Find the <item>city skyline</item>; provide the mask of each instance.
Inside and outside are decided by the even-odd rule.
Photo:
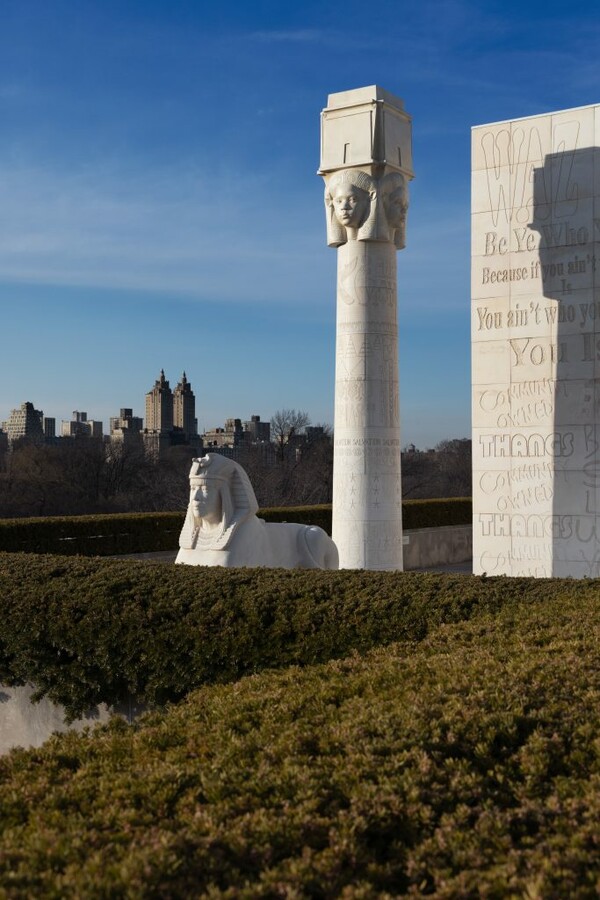
[[[426,1],[414,8],[383,0],[367,14],[356,0],[329,9],[311,0],[290,9],[270,0],[251,6],[236,0],[224,7],[155,0],[144,2],[7,0],[0,37],[0,108],[4,122],[0,149],[0,304],[2,311],[0,422],[25,400],[60,421],[79,408],[107,424],[122,406],[141,413],[148,384],[162,368],[178,376],[184,367],[195,389],[199,433],[209,430],[231,416],[270,415],[282,407],[306,409],[313,421],[333,424],[335,255],[326,245],[322,180],[315,175],[319,157],[319,115],[330,93],[376,83],[402,98],[413,121],[415,179],[411,186],[406,249],[398,254],[402,445],[433,446],[442,439],[470,436],[470,132],[471,126],[599,102],[598,24],[587,4],[569,8],[549,3]]]
[[[195,407],[195,396],[192,383],[184,369],[176,385],[172,388],[162,368],[154,384],[146,393],[142,404],[144,416],[136,416],[134,407],[119,407],[119,413],[110,416],[108,427],[104,421],[95,419],[82,407],[72,411],[71,418],[58,420],[46,410],[36,408],[35,402],[26,400],[12,407],[6,420],[0,420],[0,434],[5,433],[10,438],[12,419],[23,420],[30,416],[38,419],[46,437],[70,437],[76,434],[86,434],[86,429],[65,426],[78,426],[82,423],[95,427],[95,434],[91,430],[88,436],[99,436],[97,425],[101,425],[104,439],[113,435],[113,425],[121,437],[123,428],[130,432],[179,432],[186,438],[214,436],[217,432],[225,432],[229,424],[239,422],[243,433],[242,424],[251,429],[258,441],[264,439],[264,429],[269,427],[271,416],[265,421],[261,419],[261,415],[254,412],[244,416],[228,416],[199,433]],[[46,422],[53,423],[54,427],[51,434],[46,433]],[[309,420],[307,424],[310,430],[315,431],[314,425]],[[167,401],[167,408],[163,408],[163,396]],[[57,420],[61,424],[56,432]],[[259,431],[263,438],[257,437]]]
[[[148,399],[155,391],[160,382],[164,379],[168,389],[171,378],[167,378],[163,368],[154,383],[145,393],[143,400],[139,403],[140,415],[136,415],[137,406],[128,407],[118,406],[106,422],[98,419],[89,413],[89,409],[84,409],[85,403],[79,404],[79,408],[72,411],[70,418],[60,418],[44,409],[38,408],[37,404],[29,398],[17,402],[10,407],[9,414],[0,420],[0,431],[12,413],[18,412],[24,405],[30,405],[35,411],[43,416],[44,420],[49,419],[62,424],[79,421],[81,417],[88,417],[93,420],[102,421],[104,436],[111,434],[111,422],[120,418],[122,413],[126,411],[135,418],[139,418],[143,423],[142,427],[153,430],[158,427],[154,421],[154,411],[148,416]],[[200,431],[197,422],[197,417],[193,420],[196,424],[192,425],[192,420],[180,398],[179,403],[181,408],[178,414],[172,411],[171,417],[176,425],[183,428],[186,432],[203,434],[212,430],[222,428],[228,419],[237,419],[249,421],[253,418],[260,420],[261,416],[254,411],[243,415],[234,415],[228,414],[220,421]],[[188,377],[184,368],[176,386],[171,389],[174,404],[182,395],[180,388],[191,393],[192,398],[195,398],[192,381]],[[268,416],[267,422],[271,420],[272,416]]]

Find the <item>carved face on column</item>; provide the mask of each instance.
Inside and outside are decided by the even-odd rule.
[[[369,193],[352,184],[340,183],[333,188],[331,195],[334,212],[339,223],[345,227],[360,228],[367,216],[370,200]]]
[[[382,189],[384,208],[391,235],[397,248],[402,250],[405,246],[406,228],[406,219],[408,207],[408,186],[404,176],[399,173],[392,173],[383,179]]]
[[[374,183],[370,176],[360,170],[346,170],[334,175],[327,184],[325,192],[325,202],[327,211],[328,227],[328,243],[333,246],[338,246],[349,240],[354,240],[363,236],[359,231],[364,224],[368,222],[373,213],[374,189]]]

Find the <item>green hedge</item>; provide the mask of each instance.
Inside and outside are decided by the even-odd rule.
[[[445,499],[410,500],[403,501],[403,528],[408,530],[413,529],[458,525],[472,525],[472,498],[447,498]]]
[[[600,752],[600,608],[597,583],[547,582],[402,577],[400,584],[421,587],[425,621],[477,613],[470,621],[434,626],[420,644],[400,643],[324,665],[256,675],[232,685],[205,687],[177,706],[129,727],[118,720],[89,736],[73,734],[53,738],[37,751],[16,751],[0,760],[0,896],[10,898],[225,898],[387,900],[398,897],[597,899],[600,880]],[[367,614],[357,595],[355,606],[340,601],[338,623],[361,630]]]
[[[172,550],[176,549],[184,518],[183,513],[131,513],[92,516],[9,519],[0,520],[0,551],[13,552],[56,553],[63,555],[89,555],[108,556]],[[443,500],[414,500],[403,503],[404,528],[411,529],[471,523],[471,500],[467,498],[454,498]],[[268,522],[290,521],[319,526],[331,535],[331,505],[304,507],[280,507],[261,510],[258,514]]]
[[[268,522],[291,522],[317,526],[323,528],[330,536],[332,528],[332,508],[330,504],[293,507],[272,507],[260,510],[256,515]]]
[[[30,681],[51,698],[75,714],[101,702],[119,703],[131,692],[139,701],[153,704],[180,698],[203,683],[232,681],[262,669],[321,662],[394,641],[421,641],[435,624],[465,620],[482,610],[495,610],[516,603],[598,597],[599,581],[558,581],[354,571],[235,569],[180,566],[150,566],[138,562],[0,553],[0,682]]]
[[[11,552],[57,553],[63,555],[96,555],[103,556],[167,550],[176,548],[185,516],[180,513],[132,513],[68,517],[55,517],[0,520],[0,550]]]

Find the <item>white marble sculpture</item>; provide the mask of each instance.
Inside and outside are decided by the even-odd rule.
[[[408,199],[408,182],[412,175],[410,119],[404,111],[402,101],[376,86],[330,95],[322,117],[320,173],[325,179],[325,204],[328,245],[338,249],[333,516],[333,535],[343,568],[402,570],[402,512],[399,408],[396,250],[404,248]]]
[[[475,127],[472,132],[472,332],[473,426],[473,560],[475,574],[579,578],[600,576],[600,256],[598,252],[600,233],[600,104]]]
[[[324,530],[319,527],[288,523],[267,523],[256,516],[258,504],[247,474],[239,464],[218,454],[209,454],[193,461],[190,473],[190,497],[186,517],[179,541],[180,547],[175,563],[204,566],[306,568],[338,569],[338,553],[334,543]]]

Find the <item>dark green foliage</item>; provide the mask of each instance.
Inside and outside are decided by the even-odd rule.
[[[438,623],[461,621],[480,611],[507,608],[522,601],[539,602],[551,597],[597,596],[598,582],[579,583],[528,579],[480,579],[461,576],[340,571],[237,569],[152,565],[136,562],[0,553],[0,681],[28,680],[74,714],[100,702],[117,703],[130,692],[141,702],[156,703],[178,699],[203,683],[232,681],[248,673],[295,664],[309,665],[395,641],[420,641]]]
[[[57,553],[63,555],[88,555],[109,556],[171,550],[176,548],[184,517],[183,513],[129,513],[104,515],[18,519],[0,519],[0,550],[10,552]],[[459,524],[470,524],[472,512],[470,498],[453,498],[442,500],[414,500],[403,503],[404,528],[410,529]],[[269,522],[296,522],[321,527],[331,535],[331,505],[298,507],[277,507],[260,510],[259,516]]]
[[[154,713],[132,728],[118,720],[92,734],[55,737],[38,751],[16,751],[0,760],[0,896],[8,898],[324,898],[528,898],[596,898],[600,887],[600,609],[598,583],[396,576],[409,606],[422,589],[424,619],[431,630],[419,643],[403,642],[322,665],[259,674],[230,685],[206,686],[166,712]],[[357,581],[355,609],[344,597],[342,573],[335,575],[338,626],[360,630],[364,615],[359,596],[374,604],[395,590],[392,579],[346,573]],[[296,577],[263,572],[280,592]],[[248,573],[229,573],[234,599]],[[313,593],[327,593],[327,578],[313,582]],[[373,617],[394,613],[384,602]],[[459,624],[434,624],[471,616]]]
[[[468,524],[472,524],[472,498],[447,498],[445,499],[408,500],[403,501],[403,528],[408,530],[415,529]]]
[[[472,524],[472,498],[447,498],[442,499],[406,500],[402,504],[403,526],[405,530],[468,524]],[[271,522],[293,521],[311,525],[317,525],[324,529],[327,533],[331,535],[331,504],[308,507],[290,507],[270,508],[259,513],[261,517]]]
[[[330,535],[332,528],[332,509],[331,504],[324,504],[320,505],[295,507],[271,507],[267,509],[260,510],[257,515],[266,521],[271,522],[291,522],[321,527]]]
[[[9,519],[0,520],[0,550],[12,552],[56,553],[63,555],[96,555],[103,556],[167,550],[177,547],[178,538],[184,521],[184,515],[180,513],[128,513],[120,514]]]

